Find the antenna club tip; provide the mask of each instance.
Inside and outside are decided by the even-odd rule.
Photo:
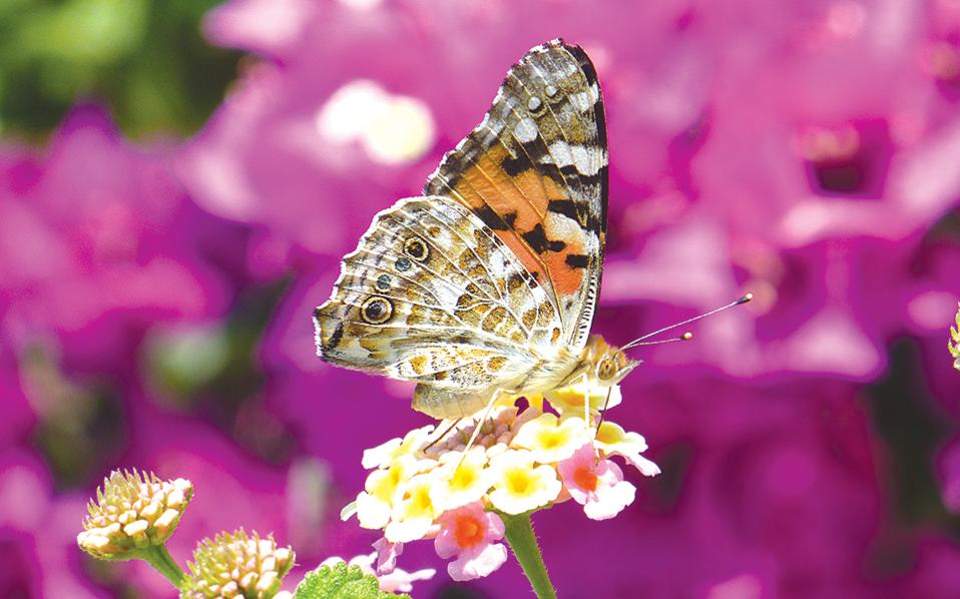
[[[686,341],[692,340],[694,336],[692,332],[688,331],[681,335],[680,339]]]
[[[752,292],[748,292],[742,296],[737,302],[738,304],[742,304],[750,302],[754,297],[754,295]]]

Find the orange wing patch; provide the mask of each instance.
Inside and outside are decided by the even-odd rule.
[[[607,194],[607,159],[603,107],[595,70],[581,49],[556,40],[530,50],[509,72],[484,120],[445,157],[426,183],[425,194],[449,197],[468,207],[512,251],[526,270],[542,285],[560,315],[565,342],[576,348],[586,343],[599,286],[604,252]]]

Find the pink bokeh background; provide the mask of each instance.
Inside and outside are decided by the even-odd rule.
[[[376,535],[336,516],[362,486],[361,451],[428,421],[409,409],[410,386],[330,367],[315,357],[310,311],[327,297],[340,265],[376,211],[419,190],[441,156],[480,120],[507,68],[532,46],[558,36],[583,46],[597,65],[607,112],[611,181],[608,255],[595,330],[616,343],[753,291],[755,302],[697,325],[695,342],[644,351],[645,364],[626,380],[615,420],[644,434],[664,474],[653,480],[626,473],[639,490],[636,502],[613,521],[591,522],[569,503],[535,517],[547,564],[562,597],[954,597],[960,594],[960,442],[960,379],[944,346],[960,295],[960,4],[952,0],[571,2],[566,0],[491,2],[230,0],[206,15],[203,30],[209,42],[248,53],[222,103],[196,136],[132,142],[119,133],[103,103],[81,100],[42,147],[0,139],[0,595],[15,597],[172,596],[161,577],[139,565],[94,563],[74,546],[86,498],[111,468],[137,466],[193,480],[198,494],[169,547],[182,563],[200,537],[244,525],[294,545],[301,573],[329,556],[367,553]],[[439,575],[414,587],[415,597],[525,597],[528,586],[513,561],[486,579],[454,586],[427,542],[408,546],[401,568],[437,567]],[[365,103],[348,94],[360,84],[380,91]],[[374,113],[397,126],[369,130]],[[390,113],[396,99],[416,111]],[[352,134],[331,130],[327,114]]]

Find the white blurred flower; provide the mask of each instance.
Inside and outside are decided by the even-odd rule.
[[[319,134],[327,141],[334,144],[360,143],[371,160],[382,164],[393,165],[412,162],[422,157],[432,146],[435,140],[435,127],[432,115],[427,105],[419,99],[390,93],[377,83],[371,80],[360,79],[349,82],[335,91],[317,113],[316,124]]]

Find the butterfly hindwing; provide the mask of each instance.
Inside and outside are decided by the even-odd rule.
[[[595,70],[583,50],[556,40],[532,49],[510,70],[483,122],[446,156],[426,184],[427,195],[446,195],[466,206],[513,251],[524,268],[539,280],[560,316],[563,343],[572,349],[582,347],[589,333],[601,276],[606,224],[607,180],[607,156],[603,107]]]
[[[315,311],[318,353],[327,361],[350,368],[377,372],[396,378],[464,389],[488,389],[508,382],[530,369],[536,358],[525,348],[548,344],[559,337],[559,318],[543,289],[501,240],[470,211],[446,197],[407,198],[377,215],[355,251],[344,257],[341,273],[330,299]]]

